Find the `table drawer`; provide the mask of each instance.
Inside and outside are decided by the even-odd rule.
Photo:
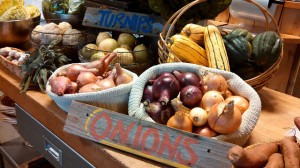
[[[19,132],[23,138],[27,141],[40,153],[54,166],[59,168],[62,167],[66,168],[70,167],[74,168],[78,167],[79,168],[90,168],[95,167],[85,159],[50,131],[18,105],[16,103],[16,108],[18,128]]]

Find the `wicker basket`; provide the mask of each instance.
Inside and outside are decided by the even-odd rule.
[[[166,23],[163,30],[160,34],[158,42],[158,56],[159,54],[158,62],[161,63],[166,63],[168,59],[172,59],[175,62],[181,62],[181,60],[175,56],[174,57],[176,58],[169,58],[169,50],[166,43],[167,39],[171,36],[173,32],[172,31],[178,19],[189,9],[195,5],[207,1],[205,0],[194,0],[194,1],[186,5],[180,9],[170,17],[170,18]],[[248,84],[252,86],[255,90],[259,90],[268,83],[268,82],[275,74],[278,71],[280,62],[281,62],[283,56],[282,52],[282,48],[281,53],[277,61],[270,67],[265,71],[257,76],[250,79],[245,80]],[[252,0],[243,0],[257,6],[262,12],[263,13],[266,20],[266,29],[269,30],[269,22],[268,15],[272,20],[272,21],[276,27],[276,32],[280,35],[279,29],[274,18],[273,17],[265,8],[256,2]]]
[[[23,74],[21,66],[14,63],[4,57],[5,56],[0,55],[0,60],[1,64],[5,67],[11,72],[18,77],[22,79],[24,76],[24,72]],[[10,49],[15,50],[19,52],[25,52],[17,48],[12,48]]]

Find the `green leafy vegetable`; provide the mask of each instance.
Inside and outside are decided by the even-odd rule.
[[[60,43],[62,41],[60,40],[54,40],[47,46],[42,45],[39,49],[35,50],[30,56],[28,61],[21,65],[22,71],[26,73],[25,74],[20,85],[22,87],[21,92],[25,92],[30,89],[38,89],[42,92],[44,93],[45,91],[45,87],[48,79],[53,72],[58,68],[64,65],[70,61],[61,51],[60,49],[56,48],[56,45]]]

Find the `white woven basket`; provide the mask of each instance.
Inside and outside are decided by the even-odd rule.
[[[207,70],[211,72],[218,73],[224,76],[228,83],[231,90],[236,94],[244,97],[248,99],[250,104],[248,110],[243,113],[242,118],[242,122],[240,128],[236,132],[226,135],[219,135],[213,138],[215,139],[232,143],[239,145],[244,145],[249,137],[257,122],[261,111],[261,103],[260,98],[256,91],[248,84],[238,76],[234,73],[216,69],[209,68],[193,64],[185,63],[166,63],[164,64],[160,64],[152,67],[142,73],[133,85],[131,90],[129,99],[128,112],[130,116],[147,121],[154,122],[145,111],[143,104],[141,102],[144,87],[149,79],[153,79],[159,74],[163,72],[171,72],[175,70],[186,72],[193,72],[202,77],[203,71]]]
[[[133,77],[133,80],[129,83],[117,86],[113,88],[108,89],[101,91],[85,93],[67,94],[60,96],[57,95],[51,91],[51,87],[49,84],[49,80],[54,77],[56,77],[58,73],[72,65],[73,64],[69,64],[59,68],[50,76],[46,85],[46,90],[47,94],[51,97],[60,108],[67,112],[68,112],[69,108],[71,104],[72,100],[74,100],[92,105],[121,113],[126,114],[128,113],[127,108],[128,110],[128,100],[132,85],[137,80],[138,76],[134,73],[125,69],[123,69],[125,72]],[[89,64],[87,63],[77,63],[83,65]]]

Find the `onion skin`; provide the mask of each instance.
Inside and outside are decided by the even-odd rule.
[[[209,137],[209,138],[213,137],[217,135],[217,133],[210,128],[208,128],[210,127],[206,125],[204,126],[199,126],[193,127],[193,133],[197,134],[201,136]]]
[[[218,92],[213,90],[211,91],[209,91],[204,94],[201,101],[200,106],[201,107],[208,112],[212,106],[220,102],[224,101],[224,100],[223,96]]]
[[[192,132],[192,128],[193,128],[192,122],[189,118],[185,113],[186,112],[181,111],[178,111],[168,120],[167,125],[167,126],[178,129],[183,130],[188,132]]]
[[[71,65],[71,66],[67,68],[66,73],[66,77],[68,77],[71,81],[76,82],[78,75],[82,72],[91,72],[95,74],[99,73],[98,72],[98,69],[88,69],[83,66],[79,64],[75,64]]]
[[[192,85],[197,87],[200,88],[200,78],[195,75],[194,73],[188,72],[184,72],[182,73],[176,70],[174,71],[173,72],[174,76],[176,77],[181,87],[181,89],[189,85]]]
[[[162,76],[156,79],[155,80],[153,84],[153,94],[154,98],[158,100],[162,105],[167,105],[171,99],[175,98],[179,93],[180,89],[180,86],[176,78],[174,77],[168,76],[166,77]]]
[[[148,106],[149,104],[150,103],[154,101],[155,100],[153,94],[153,86],[149,84],[146,84],[146,85],[143,92],[142,101],[144,105],[144,106]]]
[[[162,106],[159,102],[155,101],[150,103],[149,102],[148,106],[145,106],[145,110],[150,117],[156,122],[165,125],[170,118],[171,117],[176,113],[170,105],[164,106]]]
[[[71,85],[68,86],[65,92],[65,94],[74,94],[78,92],[78,86],[76,82],[71,82]]]
[[[220,74],[216,74],[208,72],[208,73],[204,75],[202,80],[201,82],[204,88],[205,92],[213,90],[215,90],[219,92],[223,95],[225,94],[229,87],[227,82],[225,78],[221,75]]]
[[[102,88],[100,86],[95,83],[91,83],[86,85],[85,85],[79,89],[78,93],[80,93],[93,92],[100,91]]]
[[[207,122],[208,116],[207,112],[203,109],[199,107],[196,107],[192,109],[191,110],[189,114],[189,117],[192,122],[194,126],[202,126],[206,124]]]
[[[235,106],[233,101],[231,101],[228,103],[224,101],[214,105],[210,110],[208,114],[208,123],[211,129],[218,133],[223,134],[228,134],[232,133],[237,130],[240,126],[242,119],[240,110]]]
[[[95,83],[97,81],[97,77],[92,73],[90,72],[81,72],[78,76],[76,82],[79,88],[87,84],[91,83]]]
[[[98,69],[98,71],[96,75],[97,76],[101,76],[106,72],[109,70],[109,65],[111,62],[117,55],[116,53],[108,53],[105,57],[101,58],[98,60],[93,61],[85,66],[87,69],[91,69],[94,68]]]
[[[57,95],[59,96],[63,96],[65,93],[68,87],[72,86],[72,83],[70,79],[64,76],[59,76],[57,77],[51,78],[49,82],[49,83],[51,87],[51,91]]]
[[[126,84],[132,81],[133,80],[131,76],[124,72],[122,68],[119,63],[116,63],[115,66],[116,70],[115,79],[115,83],[117,86],[121,84]]]
[[[239,109],[242,114],[249,108],[249,103],[247,99],[241,96],[236,95],[232,96],[231,96],[224,100],[228,103],[233,100],[234,101],[234,105]]]
[[[98,80],[96,83],[101,89],[102,90],[111,88],[116,86],[114,80],[115,71],[113,70],[108,77],[105,78],[101,80]]]
[[[183,105],[189,108],[193,108],[197,106],[199,106],[200,103],[202,98],[202,94],[201,90],[197,87],[192,85],[189,85],[185,87],[180,91],[180,100],[182,101]]]

